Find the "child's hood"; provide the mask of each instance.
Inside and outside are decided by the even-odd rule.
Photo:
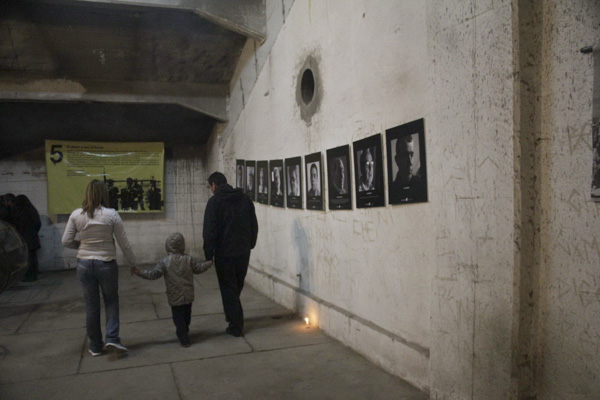
[[[166,243],[166,250],[168,254],[185,254],[185,239],[181,233],[173,233],[167,238]]]

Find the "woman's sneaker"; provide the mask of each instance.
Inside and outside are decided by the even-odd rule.
[[[91,356],[96,357],[102,355],[102,351],[99,352],[91,350],[90,348],[89,350],[89,354],[90,352]]]
[[[127,352],[128,350],[125,346],[119,343],[107,343],[104,348],[108,351],[110,351],[118,354],[122,354]]]

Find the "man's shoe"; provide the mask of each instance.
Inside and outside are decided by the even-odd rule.
[[[243,335],[242,331],[241,330],[230,327],[227,327],[225,332],[230,335],[234,336],[235,337],[242,337]]]
[[[101,351],[99,352],[94,351],[90,349],[88,350],[91,355],[91,356],[96,357],[102,355],[102,352]]]
[[[128,350],[125,346],[119,343],[114,343],[110,342],[112,343],[107,343],[104,348],[108,351],[111,351],[120,354],[126,353]]]
[[[179,338],[180,343],[182,347],[189,347],[191,346],[191,342],[189,337],[186,333],[185,335],[181,335],[183,336]]]

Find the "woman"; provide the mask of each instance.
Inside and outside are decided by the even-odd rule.
[[[41,248],[38,233],[41,227],[41,222],[39,214],[37,210],[30,201],[26,195],[18,195],[15,199],[12,214],[12,221],[16,229],[20,233],[27,244],[29,253],[28,262],[28,268],[23,281],[26,282],[32,282],[37,280],[38,268],[37,250]]]
[[[116,239],[127,260],[133,268],[136,261],[129,242],[125,233],[122,221],[116,210],[107,207],[109,203],[109,195],[107,186],[101,181],[93,180],[88,185],[82,207],[73,211],[69,218],[62,240],[64,247],[77,249],[77,271],[78,277],[82,284],[86,306],[86,320],[87,334],[89,338],[89,351],[92,356],[98,356],[102,354],[103,349],[123,353],[128,350],[120,343],[119,333],[118,267],[115,260],[116,256],[116,249],[113,237]],[[105,346],[103,346],[102,333],[100,323],[100,302],[99,289],[101,290],[105,305],[106,321],[106,329]],[[79,240],[76,240],[76,234],[79,234]]]

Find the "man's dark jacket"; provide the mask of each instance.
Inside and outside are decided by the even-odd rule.
[[[209,200],[205,210],[203,231],[205,259],[210,260],[215,256],[235,257],[248,253],[255,247],[258,231],[258,225],[252,200],[239,188],[234,189],[228,184],[222,184],[216,188],[213,196]]]

